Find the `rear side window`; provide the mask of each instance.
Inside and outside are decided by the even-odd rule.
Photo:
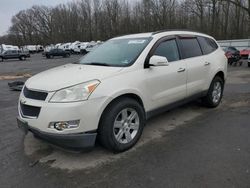
[[[177,48],[176,40],[174,39],[170,40],[168,40],[161,43],[160,44],[156,49],[154,53],[154,55],[163,56],[167,58],[169,62],[176,61],[180,59],[179,57],[178,46]]]
[[[183,58],[189,58],[199,56],[203,55],[202,54],[202,52],[199,44],[196,38],[181,38],[180,41],[182,45],[182,48]]]
[[[203,54],[207,54],[211,53],[217,49],[218,47],[214,40],[210,39],[211,38],[202,37],[198,37],[198,40],[202,49],[203,53]]]

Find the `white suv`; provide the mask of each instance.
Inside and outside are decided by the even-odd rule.
[[[18,108],[19,112],[18,123],[19,127],[31,132],[35,135],[54,144],[72,149],[84,148],[94,146],[97,136],[102,145],[111,150],[117,152],[125,151],[133,146],[140,138],[147,118],[156,112],[160,112],[187,101],[199,98],[209,107],[216,107],[220,102],[223,94],[223,90],[227,72],[227,60],[223,51],[212,37],[200,33],[184,31],[160,31],[160,32],[129,35],[110,39],[98,48],[85,56],[77,63],[61,66],[38,74],[28,79],[21,93]]]

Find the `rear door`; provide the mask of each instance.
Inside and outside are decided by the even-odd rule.
[[[178,42],[180,46],[181,50],[181,54],[182,58],[185,62],[187,70],[187,97],[192,95],[201,93],[203,90],[204,86],[206,83],[207,67],[209,66],[209,62],[207,62],[203,55],[202,51],[196,36],[188,35],[184,35],[186,36],[179,36],[178,38]]]
[[[12,58],[19,58],[19,55],[17,50],[12,50]]]
[[[219,54],[215,52],[218,48],[218,46],[214,39],[206,37],[199,36],[197,38],[201,47],[203,54],[204,59],[205,57],[205,63],[204,63],[206,74],[206,80],[207,84],[204,87],[204,89],[208,89],[206,88],[210,85],[211,77],[210,79],[211,74],[213,77],[213,67],[220,61],[221,53],[219,53]]]
[[[56,56],[57,56],[58,49],[53,49],[51,55]]]
[[[147,92],[150,96],[147,97],[151,99],[151,105],[152,109],[160,107],[177,101],[186,98],[186,66],[184,61],[180,59],[179,49],[175,37],[170,37],[172,38],[167,37],[167,38],[160,41],[156,43],[156,46],[154,46],[150,56],[157,55],[167,57],[169,64],[168,66],[155,66],[145,69],[147,78],[146,81],[148,92]]]
[[[58,56],[64,56],[64,50],[60,49],[58,49]]]

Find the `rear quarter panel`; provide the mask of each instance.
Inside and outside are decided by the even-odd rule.
[[[211,64],[208,75],[207,85],[206,83],[205,89],[208,89],[213,79],[218,72],[222,71],[224,74],[224,78],[226,82],[227,74],[227,59],[225,55],[223,50],[219,47],[217,50],[210,54],[206,55],[208,57],[206,57]]]

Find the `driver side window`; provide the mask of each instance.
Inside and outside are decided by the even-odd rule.
[[[171,39],[171,40],[164,41],[161,43],[159,45],[156,49],[154,53],[154,55],[163,56],[167,58],[168,60],[168,62],[176,61],[180,59],[179,54],[179,53],[176,41],[175,39]]]

